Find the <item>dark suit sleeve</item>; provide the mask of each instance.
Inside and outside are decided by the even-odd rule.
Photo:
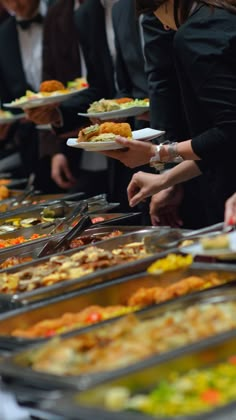
[[[122,51],[122,47],[119,42],[119,37],[120,23],[119,4],[115,4],[112,10],[112,16],[113,26],[115,37],[116,56],[115,69],[116,80],[118,89],[117,97],[132,97],[132,82],[129,77],[123,57]]]
[[[236,150],[236,85],[235,70],[223,61],[212,67],[210,73],[197,92],[199,101],[201,105],[212,121],[212,127],[192,139],[192,146],[195,153],[204,161],[208,161],[215,160],[220,161],[227,158],[231,152],[235,154]],[[208,67],[206,62],[206,72]]]
[[[144,39],[145,45],[146,70],[148,78],[148,83],[149,95],[151,107],[150,111],[151,115],[151,126],[158,129],[165,130],[166,134],[169,139],[182,140],[188,138],[186,128],[186,124],[184,120],[180,95],[179,86],[175,69],[173,50],[173,43],[174,31],[168,31],[164,30],[163,26],[152,13],[144,16],[142,24],[143,24]]]
[[[232,27],[226,23],[223,31],[219,31],[219,37],[215,28],[209,28],[205,34],[202,28],[195,33],[191,26],[176,37],[175,46],[178,57],[181,57],[181,64],[185,63],[186,74],[192,74],[189,78],[190,83],[199,105],[199,117],[204,116],[208,122],[204,130],[192,138],[192,146],[194,151],[202,160],[202,169],[210,163],[226,161],[230,156],[235,155],[236,149],[236,81],[235,46],[233,40],[235,37],[235,28],[233,28],[234,36],[232,33]]]

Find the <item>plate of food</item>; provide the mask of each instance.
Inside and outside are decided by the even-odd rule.
[[[0,125],[5,124],[10,124],[25,117],[25,114],[23,113],[18,114],[14,114],[10,111],[8,111],[0,109]]]
[[[233,232],[216,234],[212,233],[210,236],[204,237],[196,242],[187,246],[181,247],[181,252],[182,252],[194,255],[202,256],[213,257],[221,259],[236,259],[236,231]]]
[[[123,123],[107,122],[100,125],[96,124],[90,126],[83,129],[79,132],[78,138],[69,138],[67,141],[67,145],[71,147],[83,149],[87,151],[104,151],[122,149],[123,146],[115,142],[116,138],[121,137],[131,140],[149,141],[162,135],[165,131],[156,130],[149,128],[133,131],[128,123]]]
[[[4,106],[10,108],[14,108],[29,109],[37,107],[44,106],[56,103],[61,103],[68,99],[72,96],[85,89],[84,87],[79,89],[75,88],[69,88],[65,87],[62,83],[56,80],[48,80],[50,81],[45,81],[41,83],[40,87],[40,91],[36,93],[29,90],[26,91],[25,95],[9,103],[5,103]]]
[[[88,109],[86,113],[80,113],[77,115],[84,116],[90,118],[98,118],[102,120],[111,119],[116,119],[132,117],[138,116],[148,111],[149,109],[149,99],[143,99],[121,98],[116,99],[102,99],[98,101],[93,102]]]

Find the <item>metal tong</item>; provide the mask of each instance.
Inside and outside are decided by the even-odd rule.
[[[157,232],[150,235],[147,235],[144,239],[144,244],[146,252],[152,253],[158,252],[159,249],[169,249],[174,248],[178,246],[185,240],[190,240],[197,239],[206,235],[216,235],[220,233],[227,233],[233,230],[232,226],[225,227],[223,222],[217,224],[206,227],[201,229],[195,230],[188,232],[183,232],[179,229],[171,229],[168,233],[161,234]]]
[[[28,179],[27,185],[26,186],[23,192],[10,203],[7,209],[7,211],[13,210],[16,207],[20,205],[23,201],[34,193],[34,188],[33,184],[35,179],[35,174],[31,174]]]
[[[87,215],[83,215],[80,221],[70,230],[58,241],[49,240],[39,253],[37,256],[39,258],[53,254],[57,252],[58,251],[64,251],[69,248],[70,243],[74,238],[79,236],[88,228],[92,225],[92,221],[90,217]]]
[[[70,213],[62,220],[59,223],[55,221],[50,224],[46,224],[42,227],[48,228],[49,226],[53,226],[53,228],[49,235],[52,235],[67,230],[71,227],[72,222],[79,216],[81,215],[82,216],[87,213],[88,209],[88,204],[84,202],[79,202],[72,212]]]

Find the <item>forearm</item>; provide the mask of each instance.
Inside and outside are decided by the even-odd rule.
[[[201,175],[201,172],[199,168],[195,162],[193,161],[188,160],[188,161],[183,162],[166,172],[162,175],[164,178],[164,188],[168,188],[177,184],[179,184]]]
[[[192,146],[192,140],[189,140],[185,141],[178,143],[177,148],[177,150],[180,156],[185,160],[200,160],[199,156],[194,153]]]

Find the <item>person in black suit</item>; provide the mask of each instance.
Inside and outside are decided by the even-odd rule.
[[[115,70],[117,86],[117,90],[116,97],[126,97],[144,99],[148,97],[148,92],[147,77],[145,71],[145,62],[142,43],[143,37],[141,23],[136,15],[135,4],[135,0],[120,0],[112,7],[112,19],[115,37],[116,55]],[[134,173],[132,169],[125,167],[118,161],[114,161],[110,165],[113,176],[113,187],[116,192],[116,197],[113,197],[122,204],[122,208],[129,212],[129,205],[125,191],[131,178]],[[147,122],[134,118],[128,119],[134,130],[143,128],[147,126]],[[144,213],[148,214],[147,204],[144,206],[140,206],[138,210],[140,210]],[[149,223],[149,217],[144,216],[144,221]],[[148,171],[147,166],[142,169]]]
[[[60,0],[51,10],[45,24],[44,72],[45,76],[52,75],[62,81],[68,76],[71,81],[73,71],[75,72],[77,61],[77,76],[87,77],[89,88],[75,95],[72,100],[66,102],[59,107],[54,106],[38,108],[28,112],[28,116],[36,123],[53,123],[55,133],[65,138],[77,136],[78,130],[82,127],[90,124],[89,120],[78,116],[78,112],[86,112],[90,104],[104,96],[110,98],[115,96],[114,68],[107,36],[107,15],[112,8],[106,1],[105,8],[99,0],[86,0],[80,5],[78,0],[73,0],[66,4]],[[68,188],[73,187],[74,179],[78,180],[75,188],[83,191],[90,195],[111,190],[109,177],[107,173],[107,159],[103,156],[85,153],[79,150],[71,149],[63,142],[57,150],[52,160],[52,177],[61,187]],[[75,43],[77,50],[77,58],[75,52],[72,67],[70,63],[71,55],[64,65],[66,50],[70,50],[72,44],[75,51]],[[70,17],[70,25],[68,20],[61,19],[65,14]],[[61,39],[57,47],[55,37]],[[59,124],[56,123],[59,118]]]
[[[180,141],[185,138],[189,138],[190,134],[184,112],[184,108],[174,62],[173,45],[173,40],[175,35],[175,31],[163,26],[153,13],[145,14],[142,21],[144,36],[144,44],[150,104],[150,121],[151,127],[165,131],[165,140],[174,141]],[[206,218],[204,208],[199,209],[198,202],[202,192],[202,176],[185,183],[173,186],[154,195],[151,200],[150,207],[150,214],[153,225],[169,225],[173,227],[181,227],[196,229],[204,226]]]
[[[12,2],[8,0],[1,0],[1,5],[12,15],[3,22],[0,27],[0,95],[2,103],[9,102],[24,95],[27,89],[34,90],[39,89],[39,85],[41,81],[41,66],[40,53],[42,45],[42,28],[43,18],[47,11],[50,2],[45,1],[33,0],[30,2],[26,0]],[[33,123],[24,121],[13,125],[0,126],[0,136],[2,140],[14,136],[20,150],[23,165],[24,175],[33,172],[38,160],[38,134]]]
[[[135,18],[135,7],[133,0],[120,1],[114,5],[112,16],[115,35],[116,55],[115,65],[118,84],[118,93],[115,92],[114,73],[114,67],[111,58],[111,53],[108,47],[104,11],[102,4],[98,1],[92,0],[86,0],[79,9],[75,16],[78,40],[82,48],[88,72],[87,78],[90,86],[89,89],[77,95],[77,97],[60,107],[65,125],[57,130],[58,133],[66,132],[77,124],[78,128],[84,123],[84,119],[77,117],[77,111],[86,111],[90,103],[102,97],[111,98],[116,95],[143,98],[147,97],[147,82],[144,70],[144,59],[141,46],[141,39],[139,29],[139,23]],[[131,171],[121,166],[118,162],[110,161],[108,174],[110,199],[120,201],[122,210],[129,210],[126,192],[127,185],[132,175]],[[54,118],[55,109],[45,109],[31,110],[29,115],[35,122],[45,123]],[[70,161],[70,166],[74,165],[73,173],[77,175],[79,182],[81,181],[81,174],[78,170],[79,165],[78,160],[71,156]],[[71,150],[65,146],[58,157],[67,156],[69,153],[75,155],[75,150]],[[123,27],[122,31],[118,29],[122,22]],[[91,29],[87,30],[88,24]],[[91,183],[95,186],[96,182]],[[94,39],[97,40],[95,45]]]
[[[177,31],[174,40],[175,63],[191,139],[168,145],[162,145],[159,150],[149,149],[150,157],[154,155],[154,161],[169,162],[175,160],[185,160],[181,164],[170,170],[167,174],[156,176],[140,173],[135,175],[128,188],[128,192],[131,205],[136,205],[140,200],[169,186],[180,183],[203,174],[205,182],[206,192],[205,201],[207,213],[207,223],[212,224],[223,220],[224,214],[224,204],[226,200],[235,190],[234,164],[236,149],[235,137],[236,131],[236,62],[235,58],[236,46],[236,7],[232,1],[218,1],[216,6],[211,0],[203,2],[189,1],[187,7],[183,1],[175,2],[174,6],[170,1],[147,1],[137,0],[141,12],[148,11],[153,11],[163,24],[167,25]]]

